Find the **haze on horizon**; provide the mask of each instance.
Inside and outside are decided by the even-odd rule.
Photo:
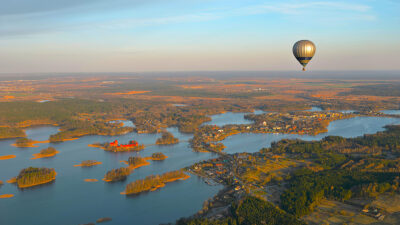
[[[124,72],[147,71],[277,70],[300,70],[301,67],[292,55],[291,48],[295,41],[302,39],[312,40],[317,46],[317,53],[308,68],[312,70],[400,70],[400,39],[400,2],[393,0],[352,0],[348,1],[318,0],[294,0],[272,1],[252,0],[246,1],[228,0],[115,0],[111,2],[104,0],[36,0],[16,0],[12,1],[0,0],[0,73],[75,72]]]

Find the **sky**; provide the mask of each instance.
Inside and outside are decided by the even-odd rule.
[[[317,47],[316,55],[308,66],[308,70],[400,70],[400,0],[263,0],[81,0],[0,0],[0,73],[103,72],[178,71],[192,71],[301,70],[300,66],[292,54],[292,46],[297,40],[307,39],[313,41]]]

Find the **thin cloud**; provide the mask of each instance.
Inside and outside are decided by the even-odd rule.
[[[286,2],[274,4],[261,4],[238,8],[212,10],[168,16],[152,17],[145,18],[119,19],[100,21],[75,21],[75,16],[78,12],[82,13],[82,8],[77,11],[72,9],[94,4],[95,0],[90,0],[86,3],[79,4],[77,0],[74,0],[67,4],[65,0],[53,0],[56,2],[61,2],[66,5],[63,12],[69,12],[62,15],[66,18],[58,22],[59,14],[54,12],[56,10],[63,10],[63,7],[57,7],[53,4],[37,15],[38,9],[34,7],[29,11],[29,7],[25,6],[19,13],[13,11],[16,5],[9,4],[7,10],[0,11],[0,36],[4,37],[6,36],[25,35],[50,32],[59,32],[86,29],[84,30],[105,29],[119,29],[182,23],[209,21],[238,16],[245,16],[257,14],[263,14],[276,13],[289,16],[293,16],[302,15],[310,17],[315,17],[323,14],[320,21],[371,21],[377,19],[372,11],[372,7],[368,5],[329,1],[325,2],[321,1],[314,1],[290,4]],[[99,0],[96,4],[97,10],[104,10],[106,5],[105,0]],[[130,6],[142,4],[144,0],[131,1]],[[117,0],[117,3],[126,3],[127,0]],[[18,2],[28,2],[28,0],[15,0]],[[153,3],[162,1],[160,0],[149,0]],[[99,13],[99,11],[89,11],[92,13]],[[24,10],[30,13],[21,14]],[[111,10],[103,13],[115,11]],[[44,0],[46,2],[51,0]]]
[[[348,11],[352,12],[365,13],[369,12],[372,8],[368,5],[356,4],[352,4],[340,2],[307,2],[305,3],[298,3],[290,4],[286,3],[272,4],[264,4],[252,6],[240,9],[238,12],[242,11],[243,13],[256,14],[266,13],[270,12],[274,12],[283,14],[296,15],[304,13],[306,11],[313,11],[317,10],[330,11]]]

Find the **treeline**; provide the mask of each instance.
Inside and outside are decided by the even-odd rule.
[[[4,127],[0,127],[0,139],[15,138],[24,137],[26,136],[25,132],[21,129],[20,128]]]
[[[365,196],[367,192],[376,191],[376,189],[368,188],[371,184],[380,187],[380,192],[393,191],[397,191],[399,187],[399,173],[379,173],[363,172],[343,170],[328,170],[316,173],[307,169],[303,169],[296,172],[290,182],[290,186],[281,196],[281,207],[286,211],[296,216],[303,216],[313,211],[314,209],[322,199],[327,198],[333,199],[341,201],[347,200],[354,196]]]
[[[256,225],[260,224],[271,225],[305,225],[305,223],[297,219],[293,216],[281,210],[270,203],[266,201],[252,196],[248,196],[236,204],[231,204],[231,216],[220,220],[198,219],[181,219],[177,221],[176,225]]]
[[[50,136],[49,141],[52,142],[61,142],[65,140],[82,136],[89,135],[107,135],[112,136],[124,134],[133,131],[133,128],[129,127],[121,127],[116,124],[104,122],[95,122],[79,120],[66,120],[62,122],[61,127],[61,131],[58,133]]]
[[[83,167],[91,167],[95,165],[101,164],[102,163],[95,160],[85,160],[81,162],[80,166]]]
[[[112,170],[107,172],[104,178],[105,181],[108,182],[113,182],[122,181],[126,179],[129,174],[130,176],[131,171],[129,168],[121,167],[122,168],[112,169]]]
[[[156,140],[156,144],[159,145],[166,145],[175,144],[179,142],[179,139],[174,137],[172,133],[166,131],[164,132],[163,132],[161,137]]]
[[[179,179],[183,179],[189,177],[183,171],[179,170],[176,171],[168,172],[161,175],[155,175],[147,176],[145,179],[137,180],[128,184],[125,190],[125,194],[129,195],[134,194],[138,194],[142,192],[150,191],[155,190],[165,185],[165,183],[171,182]]]
[[[128,162],[129,166],[133,167],[137,167],[141,165],[147,164],[148,163],[145,158],[143,158],[139,156],[131,156],[130,158],[129,156]]]
[[[16,177],[16,181],[19,188],[23,188],[42,184],[50,182],[54,180],[56,176],[56,173],[54,169],[50,168],[38,168],[30,167],[20,171],[19,175]]]
[[[53,147],[47,147],[49,148],[42,149],[39,154],[42,155],[52,155],[57,153],[57,150]]]
[[[15,125],[22,122],[29,121],[49,121],[57,123],[70,119],[74,116],[76,116],[80,113],[105,113],[113,111],[113,104],[105,102],[99,102],[86,100],[68,99],[70,100],[65,100],[46,102],[44,103],[20,101],[16,102],[0,102],[0,124]]]

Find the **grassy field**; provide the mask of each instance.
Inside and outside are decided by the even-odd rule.
[[[373,200],[370,205],[381,209],[387,213],[385,219],[381,221],[361,213],[362,208],[355,206],[351,205],[340,202],[329,200],[323,200],[313,213],[303,217],[302,219],[311,225],[323,224],[338,225],[346,224],[351,225],[357,225],[359,224],[364,225],[372,224],[377,225],[379,224],[396,225],[400,224],[400,195],[397,194],[393,195],[380,195],[376,200]]]

